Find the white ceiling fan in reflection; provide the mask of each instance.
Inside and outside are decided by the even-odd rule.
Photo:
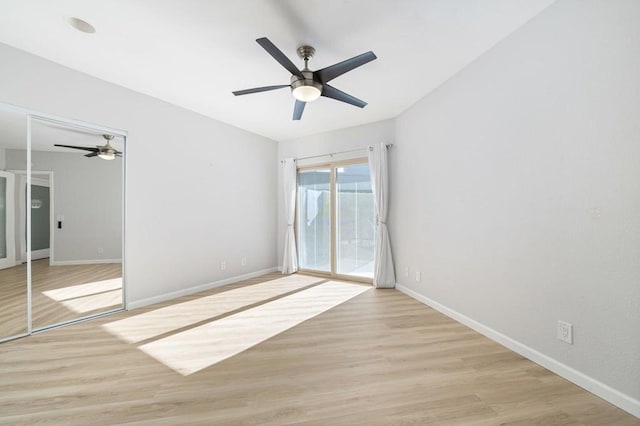
[[[114,139],[114,135],[104,134],[102,136],[106,141],[106,145],[98,145],[95,147],[87,147],[77,146],[58,144],[53,145],[57,147],[61,147],[91,151],[90,153],[85,155],[85,157],[94,157],[96,156],[105,160],[112,160],[118,157],[122,157],[122,153],[114,148],[110,145],[110,141]]]

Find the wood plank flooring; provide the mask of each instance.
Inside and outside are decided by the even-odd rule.
[[[317,293],[325,281],[297,275],[286,277],[272,274],[196,295],[39,334],[0,345],[0,424],[21,425],[41,424],[62,425],[276,425],[432,425],[640,425],[639,420],[565,380],[395,290],[376,290],[370,287],[341,303],[233,356],[186,375],[142,351],[139,347],[203,327],[208,329],[221,319],[245,318],[260,310],[258,329],[276,319],[264,314],[311,289]],[[248,297],[250,290],[223,294],[259,284],[264,300]],[[291,318],[288,312],[302,309],[294,304],[282,307],[281,318]],[[124,337],[137,320],[146,331]],[[238,329],[239,338],[256,330]],[[280,290],[265,291],[270,282]],[[246,296],[246,305],[237,303]]]

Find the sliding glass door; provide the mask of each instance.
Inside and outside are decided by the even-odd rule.
[[[299,169],[298,180],[297,231],[300,269],[335,276],[343,276],[353,279],[371,280],[373,276],[374,244],[375,240],[375,209],[367,160],[359,160]]]

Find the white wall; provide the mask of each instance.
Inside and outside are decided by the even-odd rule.
[[[128,131],[127,150],[126,238],[125,257],[129,301],[134,302],[171,292],[276,266],[276,189],[277,146],[275,142],[172,105],[66,68],[0,43],[0,101],[48,113]],[[220,262],[227,260],[227,270],[220,271]],[[241,257],[247,257],[247,266],[240,266]]]
[[[392,163],[390,229],[399,283],[635,399],[640,399],[640,29],[640,2],[631,0],[601,1],[561,0],[397,118]],[[565,320],[574,325],[574,345],[556,340],[556,321]],[[421,282],[415,282],[415,270],[423,273]]]
[[[360,147],[381,140],[395,143],[389,154],[391,190],[389,223],[398,283],[422,299],[433,302],[478,324],[482,329],[496,332],[538,360],[544,359],[559,372],[635,414],[640,413],[640,92],[640,2],[630,0],[600,1],[561,0],[394,120],[280,143],[279,158],[301,156]],[[565,320],[574,325],[574,345],[556,340],[556,321]],[[280,190],[279,252],[284,231]],[[415,281],[417,271],[421,272],[421,282]]]
[[[43,151],[32,151],[32,170],[53,172],[53,192],[54,218],[64,217],[61,230],[53,226],[54,239],[53,262],[67,262],[102,260],[118,260],[122,258],[122,160],[118,158],[112,161],[105,161],[98,158],[84,158],[86,152],[70,153]],[[7,154],[7,169],[23,169],[26,162],[26,151],[8,149]]]
[[[379,142],[393,143],[395,127],[394,120],[386,120],[366,125],[353,127],[292,140],[279,143],[278,158],[282,159],[291,157],[295,158],[319,155],[364,148]],[[287,222],[284,213],[284,199],[282,184],[281,167],[278,171],[278,266],[282,265],[284,247],[283,243]],[[322,164],[331,161],[367,157],[367,150],[357,152],[298,161],[298,165]]]

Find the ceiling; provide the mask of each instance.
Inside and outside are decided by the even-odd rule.
[[[0,0],[0,41],[7,44],[102,79],[160,99],[275,140],[284,140],[395,117],[536,15],[556,0],[180,0],[28,0]],[[254,41],[260,37],[267,37],[301,68],[303,64],[296,54],[298,45],[310,44],[317,50],[309,65],[314,71],[372,49],[378,59],[333,80],[332,85],[367,102],[364,110],[325,97],[307,105],[301,121],[292,121],[293,99],[288,89],[234,97],[232,90],[289,83],[290,74]],[[81,33],[67,24],[68,17],[78,17],[92,24],[98,30],[93,34]]]

